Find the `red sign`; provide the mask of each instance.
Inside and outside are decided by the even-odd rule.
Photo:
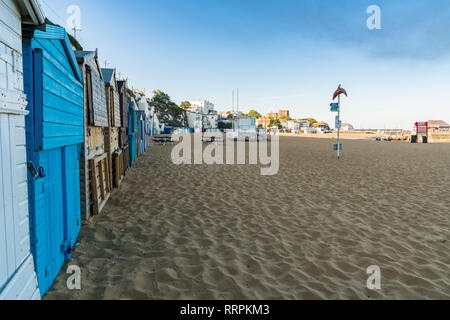
[[[417,122],[415,123],[416,129],[417,134],[423,134],[428,135],[428,122]]]

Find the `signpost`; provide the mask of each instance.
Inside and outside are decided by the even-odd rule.
[[[337,152],[338,160],[340,160],[340,150],[341,152],[340,143],[340,127],[341,126],[337,127],[338,131],[337,142],[338,147],[337,148]],[[340,94],[338,97],[338,111],[337,122],[340,122]]]
[[[416,129],[416,135],[418,140],[419,136],[423,136],[426,138],[423,138],[424,143],[428,143],[429,127],[429,123],[427,122],[417,122],[415,123]]]
[[[337,96],[338,100],[338,103],[333,103],[330,105],[332,113],[333,112],[337,112],[338,114],[336,117],[336,129],[338,130],[337,139],[337,143],[338,144],[334,145],[334,150],[337,151],[337,154],[339,161],[342,148],[342,144],[340,142],[340,130],[342,126],[342,122],[340,118],[341,108],[341,94],[343,94],[347,97],[347,93],[346,90],[341,87],[341,85],[340,84],[338,88],[336,91],[333,96],[333,100],[335,100]]]
[[[336,116],[335,127],[337,129],[341,129],[342,127],[342,122],[339,118],[339,116]]]

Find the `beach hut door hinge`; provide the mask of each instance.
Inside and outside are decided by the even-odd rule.
[[[33,162],[32,163],[31,161],[27,163],[27,167],[33,179],[37,179],[39,177],[39,173],[35,166]]]

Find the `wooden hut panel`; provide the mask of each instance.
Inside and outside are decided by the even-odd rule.
[[[113,184],[115,188],[119,188],[120,185],[124,177],[124,168],[122,150],[118,150],[120,151],[115,152],[112,157],[113,161],[113,169],[112,167],[113,175]]]
[[[104,133],[105,129],[101,127],[89,127],[88,130],[88,148],[87,153],[86,155],[87,159],[92,159],[105,153],[105,148]]]
[[[111,153],[113,153],[118,150],[119,150],[119,129],[117,128],[111,128],[110,140],[111,142]]]
[[[5,113],[0,111],[0,211],[0,240],[0,289],[10,277],[11,277],[25,260],[30,253],[30,243],[28,217],[28,205],[27,201],[28,197],[26,184],[27,180],[26,154],[25,143],[25,129],[24,125],[23,114]]]
[[[129,145],[122,150],[123,160],[123,174],[125,175],[128,170],[130,166],[130,156]]]
[[[114,91],[114,127],[120,127],[121,125],[121,119],[120,102],[119,95],[117,91]]]
[[[82,73],[84,82],[84,119],[85,135],[82,161],[80,161],[81,197],[82,220],[89,220],[92,210],[92,202],[91,177],[89,161],[105,153],[105,131],[108,130],[108,118],[106,100],[105,88],[97,57],[97,53],[93,51],[75,51],[75,55]]]
[[[25,120],[27,100],[24,92],[22,46],[22,16],[38,9],[32,4],[28,3],[28,7],[19,8],[19,4],[24,5],[23,1],[17,0],[0,0],[0,300],[24,300],[40,298],[34,265],[34,260],[31,253],[27,177],[27,165]],[[34,12],[39,16],[39,11]]]
[[[89,161],[90,165],[91,179],[91,188],[94,192],[91,192],[92,202],[92,209],[93,213],[97,215],[101,213],[102,210],[109,198],[111,190],[110,191],[109,171],[107,157],[106,153],[105,155],[96,158]]]
[[[108,121],[107,110],[105,89],[104,82],[101,77],[95,62],[95,60],[89,60],[88,64],[91,70],[92,88],[92,95],[94,116],[94,121],[93,125],[99,127],[108,127]]]
[[[38,168],[38,175],[29,181],[30,189],[30,226],[33,251],[40,292],[45,294],[58,274],[64,261],[70,258],[74,246],[80,229],[80,171],[79,167],[80,147],[84,140],[84,105],[82,77],[67,35],[64,28],[47,25],[45,31],[35,31],[30,41],[23,41],[25,87],[29,102],[27,109],[30,113],[26,118],[27,138],[27,157],[31,167]],[[55,45],[55,41],[62,45]]]
[[[126,81],[124,80],[122,81],[118,81],[118,86],[120,103],[121,117],[121,127],[124,128],[128,128],[128,103],[127,90]]]
[[[125,149],[128,145],[128,128],[124,128],[123,127],[119,128],[119,145],[121,149]]]

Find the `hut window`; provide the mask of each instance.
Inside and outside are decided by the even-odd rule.
[[[87,99],[88,119],[88,123],[91,127],[95,125],[94,116],[93,97],[92,76],[91,68],[87,66],[86,69],[86,87]]]

